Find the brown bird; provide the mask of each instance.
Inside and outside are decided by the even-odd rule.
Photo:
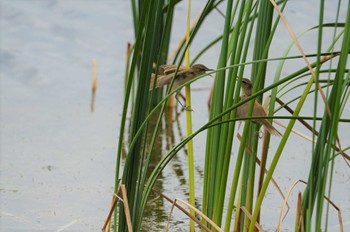
[[[241,87],[243,93],[241,97],[240,96],[240,101],[244,100],[245,99],[250,96],[251,96],[252,90],[252,83],[249,79],[243,78]],[[267,119],[256,119],[254,121],[264,126],[269,133],[273,135],[280,136],[281,136],[281,133],[273,127]],[[267,115],[263,107],[255,100],[252,115],[254,117],[266,117]],[[247,102],[237,108],[237,118],[241,118],[246,116],[248,111],[250,102]]]
[[[176,89],[179,86],[185,83],[194,78],[203,74],[207,71],[213,71],[202,64],[196,64],[190,67],[180,66],[175,78],[172,88],[172,89]],[[155,89],[156,88],[161,87],[167,85],[169,85],[174,77],[175,72],[177,68],[177,65],[162,65],[158,67],[158,72]],[[151,91],[154,87],[154,82],[155,74],[152,73],[150,85],[150,89]],[[180,94],[181,88],[180,90],[176,92],[175,97],[180,104],[185,108],[179,100],[178,96],[179,93],[185,102],[185,100],[184,96]]]

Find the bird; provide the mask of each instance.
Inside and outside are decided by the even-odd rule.
[[[153,87],[158,88],[163,86],[168,85],[172,82],[172,79],[175,78],[172,88],[172,89],[176,89],[179,86],[191,80],[192,79],[205,73],[208,71],[213,71],[213,69],[208,69],[205,65],[201,64],[195,64],[190,67],[182,66],[180,66],[177,73],[175,77],[174,77],[175,71],[176,71],[178,66],[176,65],[163,65],[159,66],[158,71],[157,79],[154,87],[154,82],[155,75],[153,72],[151,76],[150,86],[149,91],[153,90],[155,88]],[[179,101],[178,97],[179,93],[180,95],[183,99],[185,102],[185,97],[180,93],[181,89],[176,92],[175,97],[182,107],[187,108]]]
[[[243,77],[241,87],[243,93],[240,98],[240,102],[241,101],[251,96],[252,92],[252,86],[253,88],[252,82],[248,79]],[[270,122],[266,119],[256,119],[252,121],[259,123],[264,126],[269,133],[273,135],[280,136],[282,135],[277,129],[272,126]],[[255,100],[252,115],[254,117],[266,117],[267,115],[264,109],[261,104]],[[239,118],[245,117],[247,114],[249,107],[250,102],[247,102],[242,105],[238,107],[236,116]]]

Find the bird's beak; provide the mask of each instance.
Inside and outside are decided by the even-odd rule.
[[[207,72],[210,71],[214,71],[214,69],[207,69],[206,73]],[[212,77],[214,77],[210,74],[207,74]]]

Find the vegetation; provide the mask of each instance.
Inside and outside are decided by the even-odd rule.
[[[261,1],[247,0],[237,1],[207,0],[197,20],[188,31],[188,39],[181,41],[173,60],[168,62],[169,45],[172,34],[173,15],[180,0],[139,1],[131,0],[135,34],[135,39],[128,63],[124,104],[117,155],[115,190],[116,194],[123,192],[123,202],[119,201],[114,212],[115,231],[126,231],[132,227],[134,231],[140,231],[151,192],[161,172],[182,148],[200,133],[206,133],[206,149],[202,192],[195,192],[195,198],[203,200],[199,208],[202,217],[201,228],[216,231],[219,227],[226,231],[249,231],[262,230],[260,223],[261,208],[268,187],[273,181],[273,175],[279,162],[283,162],[283,154],[296,122],[300,122],[312,135],[310,146],[312,150],[310,170],[295,218],[295,230],[306,231],[327,230],[327,217],[331,200],[333,174],[336,168],[335,159],[341,159],[345,162],[349,162],[349,158],[340,141],[348,143],[338,132],[342,123],[350,123],[349,116],[343,115],[344,110],[348,105],[350,79],[348,58],[350,50],[350,1],[346,2],[347,9],[345,18],[339,17],[339,10],[342,3],[338,1],[338,12],[326,12],[324,0],[315,5],[319,11],[319,24],[297,37],[282,14],[288,6],[288,1]],[[215,76],[208,122],[198,129],[190,133],[152,165],[150,161],[162,151],[155,152],[155,146],[164,112],[169,107],[168,103],[170,96],[184,85],[172,90],[172,83],[166,88],[149,91],[151,73],[158,73],[159,65],[169,63],[181,65],[189,48],[198,31],[211,23],[204,20],[219,7],[226,9],[224,29],[221,35],[203,48],[193,60],[195,61],[215,44],[221,43],[221,48],[215,71],[211,72]],[[262,140],[259,136],[260,125],[253,122],[260,118],[252,117],[254,100],[263,103],[263,94],[268,102],[268,109],[266,118],[272,123],[278,119],[283,119],[287,124],[280,137],[272,136],[264,130]],[[291,43],[284,48],[285,52],[281,57],[273,58],[269,56],[272,40],[277,37],[276,31],[278,27],[285,27],[291,36]],[[312,31],[317,31],[318,35],[315,41],[315,50],[307,53],[297,40]],[[249,68],[253,86],[252,95],[240,101],[242,79]],[[304,60],[303,66],[286,75],[282,72],[286,60],[291,61]],[[265,85],[267,78],[267,69],[272,61],[279,61],[272,84]],[[243,118],[236,117],[238,107],[248,102],[249,106],[247,117]],[[240,141],[238,152],[232,155],[233,143],[236,134]],[[325,45],[323,38],[325,31],[334,33],[333,39]],[[243,133],[239,134],[236,123],[245,119]],[[297,47],[300,56],[288,56],[291,47]],[[126,135],[127,115],[131,114],[128,136]],[[313,114],[304,116],[301,112],[306,106]],[[323,16],[333,14],[333,22],[326,22]],[[314,97],[313,105],[305,104],[307,97]],[[123,167],[120,166],[123,150],[126,156]],[[198,207],[194,202],[194,189],[192,185],[193,198],[189,204]],[[190,99],[189,86],[186,91],[188,105]],[[192,79],[191,83],[207,75],[205,74]],[[195,220],[193,209],[188,216]],[[192,128],[189,114],[187,127]],[[271,149],[271,140],[278,146]],[[233,177],[229,178],[229,170],[233,170]],[[297,97],[292,99],[287,95],[291,93]],[[204,215],[213,221],[218,227],[214,226]],[[177,203],[169,199],[176,207],[180,207]],[[190,66],[188,60],[185,65]]]

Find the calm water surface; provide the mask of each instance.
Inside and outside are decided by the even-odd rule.
[[[11,1],[0,0],[0,43],[1,105],[0,176],[1,180],[0,193],[0,230],[6,231],[99,231],[107,215],[113,189],[116,150],[123,99],[123,84],[126,44],[133,39],[132,21],[129,1],[91,1],[87,0],[61,1],[52,0],[40,1],[15,0]],[[287,146],[283,159],[277,168],[275,177],[284,193],[296,179],[306,179],[312,145],[296,136],[292,136]],[[170,197],[186,199],[188,194],[186,149],[177,154],[162,174],[155,186]],[[336,191],[332,194],[332,200],[341,207],[345,228],[350,231],[350,170],[339,158],[333,184]],[[157,146],[162,156],[185,135],[185,114],[177,115],[169,109],[165,115]],[[318,23],[317,9],[313,9],[317,1],[292,1],[285,12],[296,34]],[[213,78],[206,77],[193,85],[194,130],[207,122],[208,115],[206,101]],[[145,231],[163,230],[171,207],[169,203],[153,195],[147,213],[148,217],[143,225]],[[263,212],[264,228],[272,231],[276,226],[282,199],[276,195],[276,189],[272,186],[268,191]],[[224,19],[215,11],[206,22],[209,26],[201,31],[192,47],[192,55],[222,31]],[[205,132],[194,139],[197,196],[201,195],[204,158]],[[93,58],[97,58],[98,72],[98,84],[95,113],[90,113],[91,63]],[[172,48],[184,34],[186,3],[178,6]],[[270,57],[279,57],[291,39],[282,25],[279,30],[280,35],[273,43]],[[188,219],[176,209],[171,220],[171,231],[187,231]],[[215,69],[219,50],[218,45],[201,58],[200,62]],[[315,49],[314,33],[301,39],[302,46],[309,52]],[[286,231],[293,231],[294,207],[283,224]],[[287,63],[283,75],[287,74],[296,68],[303,66],[302,62],[295,61]],[[338,231],[336,213],[331,210],[330,231]],[[198,13],[205,1],[194,1],[193,6],[193,18]],[[350,138],[350,126],[343,125],[340,132],[342,138]],[[292,194],[290,204],[294,206],[297,192],[304,190],[302,185]],[[271,82],[276,65],[272,63],[269,68],[272,77],[266,81]],[[336,6],[330,3],[327,7],[329,12],[336,12]],[[325,21],[331,21],[333,13],[326,15]],[[345,117],[350,117],[349,106],[344,113]],[[153,165],[160,160],[161,155],[153,159]],[[235,160],[235,146],[231,160]],[[344,18],[345,8],[340,15]],[[331,38],[326,36],[325,43]]]

